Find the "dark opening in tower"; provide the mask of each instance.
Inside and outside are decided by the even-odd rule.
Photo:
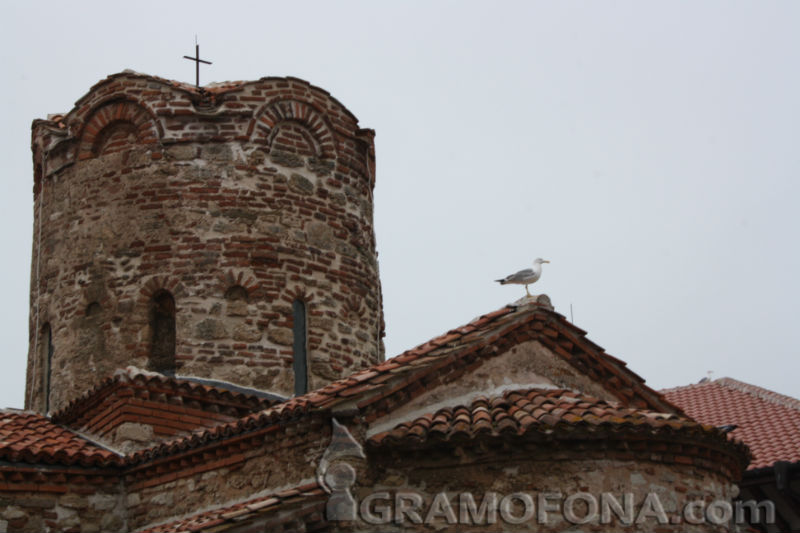
[[[151,301],[150,324],[152,335],[148,365],[149,369],[165,374],[174,374],[176,367],[175,357],[176,335],[176,327],[175,316],[176,310],[174,298],[168,291],[162,290],[155,293]]]
[[[307,339],[306,314],[306,305],[302,300],[296,299],[293,303],[293,362],[294,384],[294,393],[298,396],[304,394],[308,391]]]
[[[50,396],[51,370],[53,354],[53,348],[50,323],[46,323],[41,330],[40,343],[39,349],[42,372],[41,392],[42,412],[46,414],[50,409]]]

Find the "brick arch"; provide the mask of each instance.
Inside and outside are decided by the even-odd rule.
[[[315,301],[315,293],[308,290],[306,286],[302,285],[294,285],[293,287],[287,288],[281,298],[284,301],[291,303],[295,300],[298,299],[308,305]]]
[[[81,160],[93,158],[104,153],[109,153],[117,151],[131,144],[139,144],[143,145],[158,143],[160,136],[158,123],[150,112],[144,107],[132,100],[115,100],[101,104],[90,113],[84,123],[79,139],[77,158]]]
[[[259,282],[250,274],[244,271],[233,270],[229,270],[224,273],[219,275],[217,284],[221,295],[224,295],[227,290],[234,286],[240,286],[246,290],[248,294],[248,297],[254,297],[260,288]]]
[[[271,147],[282,128],[292,128],[306,140],[306,144],[312,144],[317,156],[325,158],[335,158],[336,152],[333,131],[323,114],[308,104],[295,100],[281,100],[270,103],[256,112],[248,130],[251,140]]]
[[[139,304],[148,305],[152,297],[162,290],[167,290],[175,299],[187,296],[185,288],[179,279],[169,276],[154,276],[149,279],[140,290],[140,295]]]

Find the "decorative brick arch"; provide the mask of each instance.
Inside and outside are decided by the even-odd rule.
[[[152,297],[162,290],[169,291],[176,299],[186,297],[186,291],[180,280],[171,276],[154,276],[148,280],[140,290],[140,296],[139,303],[144,305],[148,304]]]
[[[315,299],[315,293],[310,291],[304,285],[295,285],[294,287],[288,288],[281,297],[283,301],[290,303],[298,299],[307,304],[311,304]]]
[[[331,128],[322,114],[308,104],[295,100],[280,100],[269,104],[257,112],[248,130],[252,141],[262,143],[271,148],[281,129],[287,127],[293,128],[300,135],[316,150],[316,156],[333,159],[336,155],[334,136]],[[299,126],[301,131],[297,131]]]
[[[79,136],[80,140],[78,147],[77,159],[82,160],[93,158],[104,153],[109,153],[117,151],[132,144],[144,145],[157,143],[160,137],[156,120],[146,108],[131,100],[115,100],[99,105],[86,119],[82,130]]]
[[[229,270],[218,276],[219,281],[218,286],[221,294],[225,294],[227,290],[234,286],[240,286],[247,291],[249,297],[252,297],[256,294],[260,287],[259,282],[251,275],[245,271]]]

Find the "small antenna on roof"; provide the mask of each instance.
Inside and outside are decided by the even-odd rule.
[[[572,303],[570,303],[570,323],[571,321],[574,325],[573,308]]]

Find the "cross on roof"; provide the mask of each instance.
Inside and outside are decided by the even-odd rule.
[[[196,62],[196,87],[200,88],[199,77],[199,67],[200,63],[209,64],[213,64],[209,61],[200,59],[199,49],[199,45],[196,39],[196,52],[195,57],[187,56],[182,56],[185,58]]]

